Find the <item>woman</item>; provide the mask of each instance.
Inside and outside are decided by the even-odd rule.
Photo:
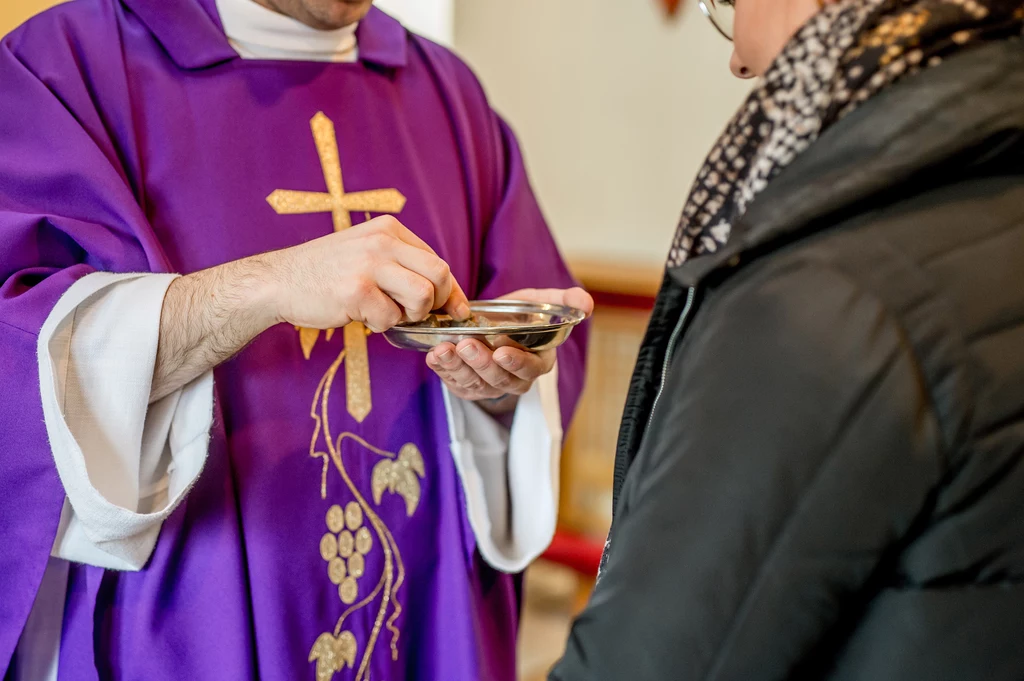
[[[710,154],[689,197],[631,387],[617,454],[614,519],[604,566],[592,601],[575,623],[564,658],[551,675],[557,681],[837,679],[861,681],[1018,680],[1024,677],[1024,311],[1024,4],[1021,0],[845,0],[819,7],[814,0],[736,0],[734,74],[763,79]],[[728,34],[720,11],[705,0],[716,24]]]

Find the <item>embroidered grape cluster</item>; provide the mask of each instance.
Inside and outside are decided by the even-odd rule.
[[[350,605],[356,601],[358,594],[358,581],[365,572],[365,556],[372,550],[373,542],[371,532],[363,523],[363,510],[357,502],[351,501],[344,509],[339,505],[332,505],[326,514],[326,521],[329,532],[322,537],[320,544],[321,555],[328,564],[328,575],[333,584],[337,585],[340,599],[345,605]]]

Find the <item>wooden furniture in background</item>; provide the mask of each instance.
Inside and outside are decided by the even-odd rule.
[[[573,423],[568,433],[562,461],[559,530],[544,558],[572,568],[581,575],[580,606],[589,595],[611,521],[614,454],[622,411],[636,357],[662,276],[662,270],[657,267],[627,265],[606,261],[579,261],[572,264],[574,274],[594,297],[596,306],[590,329],[590,340],[586,385]]]

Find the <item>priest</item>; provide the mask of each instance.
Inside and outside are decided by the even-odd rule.
[[[391,347],[377,332],[440,309],[465,317],[467,300],[511,296],[591,308],[593,301],[573,284],[534,199],[513,133],[493,112],[471,71],[448,51],[407,31],[365,0],[73,0],[33,19],[0,42],[0,391],[0,677],[19,680],[188,679],[513,681],[518,605],[514,578],[548,543],[554,530],[561,437],[582,386],[584,334],[578,331],[558,352],[535,355],[471,342],[438,347],[426,357]]]

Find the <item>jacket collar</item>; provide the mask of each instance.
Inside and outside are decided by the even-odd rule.
[[[919,173],[970,151],[1003,134],[1015,133],[1018,145],[1024,133],[1024,45],[1014,39],[977,48],[903,82],[882,93],[824,133],[803,155],[786,168],[754,202],[734,227],[730,242],[716,253],[697,257],[668,272],[682,286],[692,286],[714,271],[739,264],[751,252],[815,228],[823,228],[830,224],[828,218],[911,182]],[[978,159],[962,159],[965,164]]]
[[[187,70],[204,69],[238,58],[226,38],[213,0],[119,0],[140,19],[178,67]],[[360,61],[387,68],[400,68],[407,64],[408,57],[407,30],[396,20],[374,6],[361,22],[357,33]]]

